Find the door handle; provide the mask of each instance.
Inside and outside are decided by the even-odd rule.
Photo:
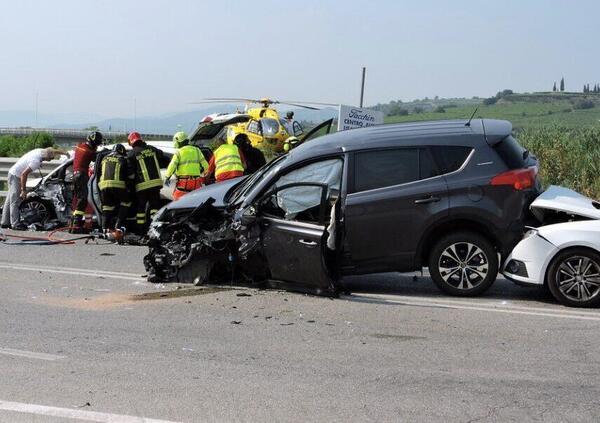
[[[309,247],[314,247],[318,245],[316,241],[309,241],[302,239],[298,241],[300,242],[300,243]]]
[[[418,199],[413,202],[416,204],[426,204],[438,202],[440,201],[440,198],[432,195],[431,196],[424,198]]]

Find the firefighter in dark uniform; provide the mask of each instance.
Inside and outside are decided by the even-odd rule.
[[[163,183],[160,168],[168,165],[169,159],[163,155],[162,151],[145,143],[138,132],[132,132],[128,137],[128,142],[132,148],[127,155],[127,165],[130,176],[134,182],[136,201],[136,233],[141,236],[146,235],[149,222],[148,216],[151,220],[158,210],[160,205],[160,193]]]
[[[97,167],[99,186],[102,204],[102,227],[105,233],[119,229],[123,227],[127,217],[127,213],[132,204],[127,191],[127,184],[129,176],[127,165],[126,150],[124,146],[117,143],[109,154],[104,155]]]
[[[74,193],[77,201],[73,211],[71,230],[74,234],[83,232],[84,218],[88,203],[88,192],[89,168],[90,164],[95,158],[97,147],[102,144],[103,137],[100,132],[94,131],[89,134],[86,141],[77,145],[75,148],[73,163],[73,173]]]

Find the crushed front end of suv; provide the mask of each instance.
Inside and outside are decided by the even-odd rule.
[[[209,186],[193,192],[161,209],[152,223],[149,233],[149,253],[144,259],[150,280],[189,282],[261,282],[319,293],[334,293],[342,289],[343,276],[384,272],[406,272],[428,267],[435,283],[445,292],[455,295],[476,295],[487,289],[496,279],[500,264],[521,238],[526,220],[532,218],[529,206],[540,192],[536,158],[520,145],[512,135],[512,125],[507,121],[475,120],[471,122],[447,121],[387,125],[340,132],[307,142],[269,163],[251,176]]]

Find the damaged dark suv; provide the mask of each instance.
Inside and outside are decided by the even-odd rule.
[[[144,259],[150,280],[190,282],[227,281],[264,281],[296,289],[333,294],[342,288],[342,276],[393,271],[412,271],[428,267],[433,280],[445,292],[456,295],[476,295],[488,288],[496,279],[499,265],[521,238],[530,203],[540,192],[537,159],[515,141],[510,122],[493,120],[474,120],[467,123],[463,121],[443,121],[385,125],[340,132],[312,140],[267,164],[252,176],[209,186],[190,194],[160,210],[150,228],[150,252]]]

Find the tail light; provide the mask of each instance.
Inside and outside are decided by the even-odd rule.
[[[512,170],[497,175],[490,180],[490,185],[495,186],[508,185],[512,186],[516,190],[523,190],[534,187],[536,184],[536,177],[538,173],[538,168],[535,166],[529,168]]]

